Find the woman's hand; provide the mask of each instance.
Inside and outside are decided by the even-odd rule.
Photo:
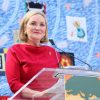
[[[45,95],[45,94],[44,90],[43,92],[36,91],[32,96],[32,98],[41,97],[44,95]]]
[[[32,95],[32,99],[34,100],[35,98],[39,98],[37,99],[42,98],[50,98],[56,94],[54,93],[49,93],[49,91],[47,90],[45,90],[41,92],[38,92]]]
[[[36,91],[26,87],[26,88],[22,90],[21,95],[23,98],[33,98],[35,95],[40,96],[38,95],[42,96],[44,94],[38,91]]]

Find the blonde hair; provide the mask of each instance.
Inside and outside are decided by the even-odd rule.
[[[78,21],[76,21],[72,24],[76,27],[79,27],[80,26],[80,22]]]
[[[19,36],[20,40],[24,42],[28,42],[27,41],[28,38],[26,33],[25,32],[25,27],[27,24],[31,16],[33,16],[37,14],[39,14],[43,16],[45,20],[46,24],[46,31],[45,35],[43,39],[42,38],[40,42],[42,43],[47,42],[48,42],[48,31],[47,24],[46,17],[44,13],[39,11],[38,12],[36,11],[28,11],[24,17],[23,18],[20,25]]]

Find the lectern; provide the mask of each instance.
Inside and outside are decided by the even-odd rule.
[[[100,72],[86,70],[74,69],[59,69],[47,68],[43,68],[38,74],[33,77],[19,90],[11,97],[7,100],[100,100]],[[29,87],[35,90],[40,90],[43,95],[40,95],[38,94],[32,96],[34,97],[30,98],[25,98],[21,96],[21,92],[25,87]],[[35,82],[35,87],[34,85]]]

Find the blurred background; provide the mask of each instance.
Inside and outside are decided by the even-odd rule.
[[[48,37],[51,39],[53,39],[58,48],[59,48],[65,51],[65,52],[69,52],[74,54],[74,56],[89,64],[92,68],[92,70],[99,71],[100,69],[100,9],[100,1],[98,0],[0,0],[0,74],[0,96],[2,95],[6,95],[10,96],[13,94],[10,90],[6,80],[6,78],[4,74],[1,73],[5,71],[5,56],[8,48],[14,44],[20,42],[18,37],[18,33],[20,22],[22,18],[27,11],[27,7],[26,2],[27,4],[30,2],[37,2],[41,4],[45,5],[46,9],[46,13],[48,24]],[[78,66],[86,66],[86,64],[76,59],[74,59],[75,61],[75,65]]]

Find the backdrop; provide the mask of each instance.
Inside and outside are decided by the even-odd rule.
[[[100,22],[100,10],[99,12],[100,6],[100,1],[98,0],[29,0],[32,1],[37,1],[40,3],[45,3],[46,5],[46,14],[48,22],[48,28],[49,38],[52,38],[55,42],[56,45],[61,49],[67,52],[70,52],[74,53],[75,57],[76,57],[84,61],[89,64],[92,68],[92,70],[100,70]],[[14,43],[18,42],[16,38],[16,33],[19,28],[19,24],[21,19],[26,12],[26,0],[0,0],[0,49],[4,48],[8,48],[14,44]],[[85,64],[75,59],[75,65],[79,65],[84,66]],[[1,80],[5,80],[5,78],[0,77]],[[0,86],[1,89],[3,87],[1,86]]]

